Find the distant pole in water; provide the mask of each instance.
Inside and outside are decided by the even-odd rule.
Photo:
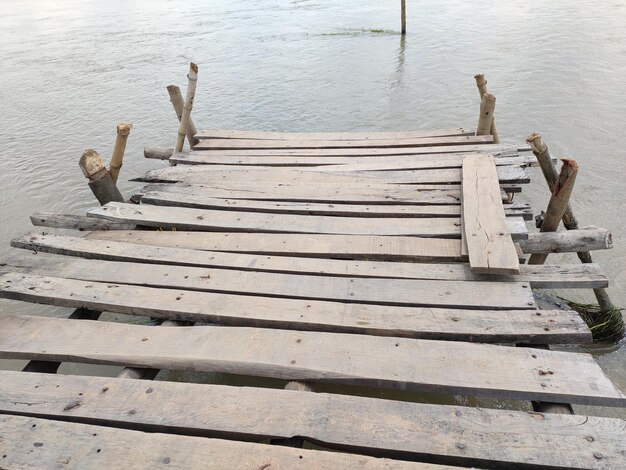
[[[102,206],[110,202],[125,202],[123,197],[114,182],[101,157],[95,150],[87,149],[80,158],[79,165],[85,176],[89,181],[88,185]]]
[[[195,95],[198,72],[198,68],[196,64],[190,62],[190,70],[188,76],[188,83],[187,94],[181,118],[174,152],[179,154],[182,150],[189,123]]]
[[[406,34],[406,0],[401,0],[401,34]]]

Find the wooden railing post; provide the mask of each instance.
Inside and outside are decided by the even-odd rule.
[[[122,166],[127,140],[133,124],[120,123],[117,127],[117,135],[115,144],[110,161],[109,170],[112,179],[114,183],[117,183],[120,170]]]
[[[180,122],[174,153],[178,153],[182,151],[184,141],[189,123],[194,101],[198,74],[198,68],[196,64],[190,62],[190,70],[188,76],[188,83],[187,94]]]
[[[401,0],[401,34],[404,35],[406,34],[406,2],[405,0]]]
[[[180,123],[184,110],[184,100],[180,88],[175,85],[169,85],[167,88],[171,102]],[[197,130],[190,116],[189,119],[186,133],[189,146],[192,147],[198,143],[199,143],[199,139],[196,138]]]
[[[474,76],[479,93],[481,101],[484,95],[488,94],[487,87],[487,82],[485,79],[483,74],[479,74]],[[492,121],[490,133],[493,137],[495,145],[496,144],[500,143],[499,136],[497,131],[495,121],[495,117]]]
[[[124,198],[118,189],[98,152],[92,149],[86,149],[80,159],[79,164],[85,176],[89,181],[88,185],[102,206],[110,202],[124,202]]]
[[[485,93],[481,99],[479,120],[477,126],[476,135],[490,135],[492,122],[493,122],[495,107],[496,98],[492,94]]]

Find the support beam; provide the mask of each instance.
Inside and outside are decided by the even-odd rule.
[[[495,96],[488,94],[484,94],[481,100],[480,113],[476,133],[477,136],[484,135],[490,135],[492,122],[493,122],[496,100]]]
[[[487,82],[485,79],[483,74],[479,74],[474,76],[476,83],[481,101],[484,95],[488,94],[487,87]],[[494,144],[500,143],[499,136],[496,128],[495,119],[493,119],[492,122],[490,132],[494,139]]]
[[[175,85],[169,85],[167,88],[171,102],[180,123],[184,112],[184,100],[180,88]],[[188,142],[190,147],[194,146],[200,141],[194,136],[198,133],[191,117],[189,119],[186,133]]]
[[[114,183],[117,183],[119,173],[123,163],[122,163],[125,151],[127,140],[133,124],[120,123],[117,127],[117,135],[115,144],[110,163],[109,170],[112,179]]]
[[[183,147],[185,136],[186,136],[194,101],[197,82],[198,70],[197,64],[190,63],[190,68],[188,76],[188,83],[187,94],[178,132],[175,148],[176,153],[181,152]]]
[[[98,152],[92,149],[87,149],[80,158],[79,165],[85,176],[89,181],[88,185],[102,206],[110,202],[124,202],[124,199],[115,184],[109,172],[106,168]]]

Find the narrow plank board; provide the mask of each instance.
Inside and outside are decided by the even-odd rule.
[[[29,233],[11,242],[12,246],[34,251],[113,261],[123,261],[243,270],[301,274],[318,274],[332,276],[449,280],[484,281],[493,280],[504,281],[527,282],[534,288],[589,288],[608,287],[608,280],[597,264],[577,264],[569,266],[539,265],[520,266],[522,275],[503,275],[494,280],[491,276],[472,272],[467,264],[430,264],[417,263],[304,258],[281,256],[263,256],[156,246],[46,234]]]
[[[265,212],[266,213],[288,213],[304,215],[330,215],[347,217],[460,217],[461,211],[459,205],[399,205],[381,204],[377,205],[355,204],[345,204],[337,203],[333,204],[248,200],[215,198],[196,195],[166,192],[148,192],[142,194],[141,203],[158,205],[220,210]],[[516,203],[505,206],[505,215],[510,216],[520,216],[527,220],[532,220],[532,211],[529,205]]]
[[[406,147],[423,147],[480,144],[488,144],[493,143],[493,136],[487,135],[479,136],[456,136],[409,138],[396,140],[390,139],[346,140],[311,140],[307,141],[287,140],[263,140],[241,139],[210,139],[202,140],[193,147],[197,150],[251,149],[312,149],[335,148],[383,148]]]
[[[575,311],[520,310],[508,311],[474,310],[386,306],[275,298],[256,298],[252,305],[248,296],[166,289],[93,282],[46,276],[8,273],[0,277],[0,297],[36,303],[73,308],[79,307],[122,314],[146,316],[169,320],[213,323],[232,326],[247,326],[402,337],[491,343],[508,342],[531,344],[563,343],[568,344],[592,342],[591,331]]]
[[[307,450],[245,442],[139,431],[18,416],[0,415],[0,464],[4,468],[78,468],[86,470],[117,469],[184,469],[201,468],[220,469],[231,468],[242,469],[303,468],[324,469],[351,468],[368,470],[402,469],[446,470],[456,467],[381,459],[359,455],[315,450]]]
[[[54,228],[67,228],[81,231],[86,230],[92,231],[95,230],[132,230],[135,226],[132,224],[117,223],[99,219],[92,218],[88,218],[82,215],[62,214],[51,212],[36,212],[30,216],[31,223],[35,226],[42,226]]]
[[[252,296],[293,298],[387,305],[487,309],[532,309],[536,307],[528,282],[494,282],[476,281],[472,282],[441,280],[337,277],[316,275],[303,275],[204,268],[169,265],[103,261],[43,254],[24,253],[15,259],[8,257],[2,268],[3,272],[13,271],[94,281],[246,295]],[[251,297],[251,306],[256,301]]]
[[[0,400],[0,408],[6,412],[31,416],[44,416],[71,421],[98,422],[119,428],[137,427],[150,432],[172,432],[201,435],[227,435],[258,440],[276,437],[302,436],[322,446],[411,459],[445,462],[453,461],[461,465],[500,468],[606,469],[623,467],[625,448],[624,419],[579,416],[403,402],[334,394],[242,387],[78,376],[74,377],[4,371],[0,375],[7,392]],[[37,425],[25,436],[7,429],[6,443],[24,439],[28,449],[42,426],[39,419],[1,416],[4,421],[21,419]],[[169,446],[147,453],[157,459],[172,455],[171,463],[178,468],[186,468],[178,459],[187,447],[171,455]],[[232,463],[223,468],[261,468],[236,465],[243,452],[231,454]],[[80,433],[91,441],[93,433],[100,434],[99,427],[92,433]],[[125,440],[141,448],[141,442],[130,438]],[[304,468],[317,468],[313,461],[305,462]],[[202,439],[206,447],[210,449],[214,440]],[[68,403],[81,403],[68,410],[64,409]],[[47,422],[60,427],[71,423]],[[209,461],[201,463],[203,468],[212,468]],[[177,436],[170,435],[171,442],[175,444]],[[109,449],[103,448],[102,454],[107,455]],[[53,443],[45,441],[43,448]],[[287,464],[285,468],[300,468]],[[330,468],[356,468],[339,466]]]
[[[411,130],[403,131],[368,131],[326,132],[285,132],[263,131],[231,130],[212,129],[206,130],[202,130],[194,136],[198,139],[237,139],[260,140],[294,140],[298,141],[319,140],[381,140],[386,139],[397,140],[433,137],[475,135],[475,131],[466,127],[456,127],[454,128]]]
[[[625,406],[626,398],[610,381],[589,354],[573,353],[472,343],[328,333],[235,327],[203,326],[165,328],[83,320],[79,321],[55,318],[5,315],[0,318],[0,357],[12,359],[31,359],[129,365],[139,367],[220,372],[309,382],[316,381],[352,385],[375,386],[408,390],[605,406]]]
[[[469,156],[463,160],[463,177],[462,192],[463,224],[471,271],[492,274],[516,274],[520,272],[520,268],[517,253],[507,227],[506,220],[500,195],[495,165],[493,158],[489,156],[481,155],[477,156]]]
[[[456,218],[374,218],[319,216],[214,210],[159,206],[147,204],[135,205],[123,203],[108,203],[107,205],[89,210],[86,215],[118,222],[180,230],[233,231],[276,233],[306,233],[372,235],[402,235],[449,238],[460,238],[460,221]],[[526,226],[522,217],[506,217],[507,231],[516,239],[525,239],[528,235]]]

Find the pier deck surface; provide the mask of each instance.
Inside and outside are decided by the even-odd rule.
[[[533,295],[533,288],[606,288],[608,281],[597,264],[526,265],[527,254],[545,251],[610,248],[610,233],[594,227],[569,233],[567,238],[527,232],[533,209],[508,197],[530,181],[525,169],[537,162],[525,146],[494,144],[491,136],[475,136],[471,128],[456,128],[399,132],[293,133],[216,130],[199,131],[196,148],[170,156],[171,166],[154,169],[136,179],[145,183],[129,203],[110,203],[78,215],[43,213],[32,215],[33,224],[45,228],[13,239],[14,252],[0,262],[0,297],[76,309],[70,318],[0,315],[0,357],[32,361],[21,372],[0,371],[0,468],[291,468],[434,469],[469,467],[488,468],[626,468],[626,421],[619,419],[535,411],[540,403],[626,407],[626,396],[614,386],[591,355],[546,346],[591,343],[591,330],[573,310],[540,310]],[[209,372],[258,377],[255,387],[153,380],[159,370]],[[118,378],[53,374],[63,361],[126,366]],[[155,325],[98,320],[101,311],[153,320]]]

